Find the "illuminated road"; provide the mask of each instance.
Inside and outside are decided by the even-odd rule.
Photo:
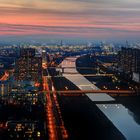
[[[43,78],[43,90],[47,92],[45,92],[46,96],[46,110],[47,120],[47,124],[49,139],[52,140],[57,140],[58,138],[57,139],[57,134],[55,122],[55,118],[53,110],[53,104],[51,98],[51,96],[49,90],[47,79],[44,75]]]
[[[51,77],[48,77],[43,75],[42,79],[43,81],[43,92],[45,93],[46,97],[46,110],[47,122],[47,126],[48,130],[49,140],[64,140],[68,139],[68,134],[66,128],[65,130],[64,122],[62,118],[62,117],[59,104],[57,100],[57,97],[55,89],[53,83],[51,79]],[[49,73],[47,69],[43,67],[43,70],[46,70],[49,76]]]
[[[105,94],[106,93],[114,97],[115,96],[135,96],[135,94],[136,96],[135,91],[127,90],[70,90],[66,89],[68,90],[55,90],[55,93],[60,95],[67,96],[72,96],[70,95],[74,96],[78,96],[82,95],[80,96],[87,94],[88,92],[88,95],[93,94]],[[51,90],[47,92],[52,92],[52,90]],[[44,90],[43,92],[45,92]]]
[[[0,81],[4,81],[8,80],[9,76],[9,72],[7,71],[6,70],[4,74],[1,78]]]
[[[129,95],[134,96],[136,95],[134,91],[128,90],[67,90],[63,91],[57,91],[57,94],[58,92],[61,96],[62,94],[65,95],[76,94],[74,95],[79,94],[79,96],[81,92],[81,95],[87,94],[88,92],[88,96],[90,94],[100,94],[107,93],[112,96],[131,96]]]

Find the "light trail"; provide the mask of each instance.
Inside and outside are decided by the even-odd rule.
[[[9,72],[7,71],[6,70],[4,74],[1,78],[0,81],[6,81],[9,77]]]
[[[49,135],[49,140],[67,140],[68,138],[68,134],[66,129],[64,125],[64,122],[62,118],[60,107],[57,99],[57,95],[55,90],[53,82],[50,75],[49,74],[49,72],[47,72],[49,76],[43,76],[42,75],[43,85],[43,92],[46,93],[46,112],[47,120],[47,124]],[[45,66],[45,69],[42,64],[42,68],[47,71],[48,71]]]
[[[46,102],[47,100],[46,105],[46,109],[47,123],[48,130],[49,140],[58,140],[57,136],[57,132],[55,122],[55,118],[53,110],[53,106],[50,93],[48,84],[47,79],[46,75],[45,77],[44,75],[42,79],[43,79],[43,89],[46,94]]]
[[[66,129],[64,125],[64,121],[63,121],[61,112],[59,104],[57,99],[57,95],[56,91],[54,87],[53,81],[51,79],[52,86],[53,98],[57,109],[58,115],[57,115],[59,118],[58,117],[59,121],[59,129],[61,130],[61,134],[63,138],[63,140],[69,139],[68,138],[68,134]]]

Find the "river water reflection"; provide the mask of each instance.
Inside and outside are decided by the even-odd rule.
[[[96,104],[98,107],[107,117],[118,129],[126,138],[128,140],[140,140],[140,125],[136,122],[131,114],[134,114],[132,113],[126,108],[121,104]]]

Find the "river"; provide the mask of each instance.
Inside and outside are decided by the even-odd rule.
[[[121,104],[119,104],[115,103],[115,100],[114,98],[105,93],[100,93],[102,94],[86,94],[90,100],[91,100],[96,103],[96,105],[105,115],[114,125],[125,137],[128,140],[139,140],[140,138],[140,126],[134,119],[131,111]],[[84,90],[90,90],[94,89],[99,90],[99,88],[94,85],[94,83],[89,81],[82,75],[76,70],[76,59],[79,57],[69,57],[65,59],[61,64],[62,67],[66,67],[68,68],[64,70],[63,76],[66,78],[78,87],[79,89]],[[71,73],[74,73],[72,76]],[[114,103],[110,103],[110,102],[114,102]],[[71,68],[72,67],[74,68]],[[102,103],[103,102],[105,103]]]

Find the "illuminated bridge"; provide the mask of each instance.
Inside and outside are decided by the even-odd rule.
[[[81,96],[87,94],[101,94],[106,93],[112,96],[133,96],[137,95],[136,91],[132,90],[60,90],[62,91],[56,90],[58,91],[55,91],[57,94],[65,96]],[[49,92],[53,92],[54,91],[47,91]],[[39,91],[42,92],[46,92],[44,91]]]

